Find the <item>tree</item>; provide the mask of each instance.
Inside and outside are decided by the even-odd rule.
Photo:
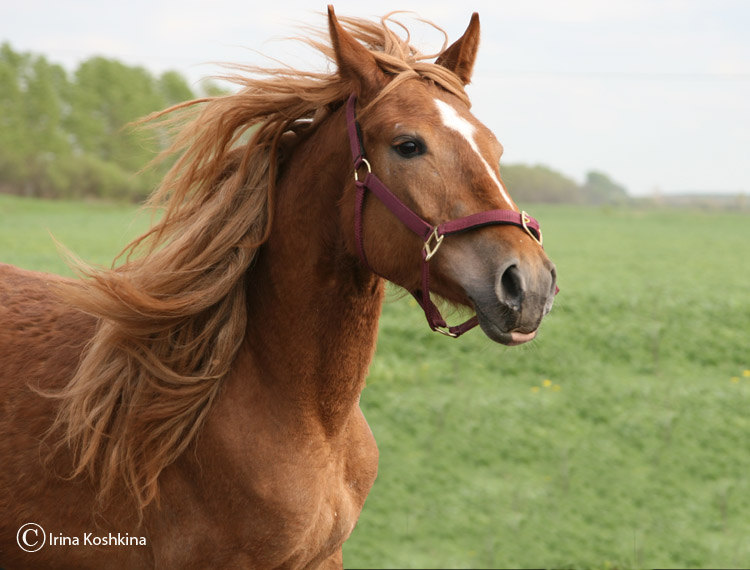
[[[587,203],[596,204],[620,204],[627,201],[628,195],[626,189],[622,186],[614,182],[606,174],[596,171],[589,171],[587,175],[586,181],[582,187],[582,190]]]
[[[158,80],[157,84],[157,88],[162,98],[165,107],[177,104],[194,98],[195,96],[182,75],[174,71],[167,71],[162,74]]]
[[[71,147],[64,125],[65,116],[69,109],[65,99],[70,85],[65,72],[61,66],[49,63],[44,57],[17,53],[6,43],[0,46],[0,183],[12,185],[21,189],[21,193],[29,195],[48,195],[57,183],[59,172],[53,166],[70,155]]]
[[[75,143],[81,151],[95,155],[103,160],[113,162],[128,171],[135,172],[144,166],[157,150],[144,133],[128,127],[131,122],[163,107],[165,100],[158,88],[156,80],[142,67],[130,67],[117,61],[100,57],[96,57],[83,62],[76,71],[71,100],[73,111],[71,116],[70,129],[75,138]]]
[[[523,164],[508,164],[501,166],[501,173],[510,193],[518,200],[524,202],[565,203],[582,203],[584,199],[581,189],[575,181],[543,165],[530,166]]]
[[[95,57],[83,62],[71,77],[61,66],[49,63],[44,57],[14,51],[8,43],[0,44],[0,191],[39,197],[82,197],[87,196],[143,199],[164,175],[164,168],[140,172],[168,142],[167,136],[131,126],[133,122],[155,111],[195,97],[182,76],[175,72],[167,72],[156,78],[143,68],[127,66],[115,60]]]
[[[23,134],[25,113],[23,109],[22,71],[27,65],[27,58],[13,51],[9,44],[3,43],[0,47],[0,183],[7,185],[16,184],[27,175],[23,164],[24,148],[27,142]]]

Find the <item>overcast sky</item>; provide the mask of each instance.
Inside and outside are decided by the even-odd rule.
[[[750,0],[475,0],[466,1],[426,0],[339,0],[333,4],[340,15],[379,17],[392,10],[411,10],[445,28],[453,41],[464,31],[472,11],[479,11],[482,28],[482,43],[470,93],[477,117],[491,127],[505,147],[504,162],[544,163],[582,182],[587,170],[602,170],[637,195],[677,192],[750,192]],[[0,40],[9,41],[15,50],[37,52],[72,70],[77,63],[93,55],[103,55],[160,72],[169,69],[180,71],[194,84],[202,77],[222,72],[213,62],[263,63],[256,51],[300,65],[321,67],[322,61],[281,40],[297,33],[299,23],[324,25],[325,1],[281,0],[259,2],[255,0],[131,0],[122,3],[109,0],[0,0]],[[443,40],[438,34],[419,26],[415,38],[424,53],[438,50]]]

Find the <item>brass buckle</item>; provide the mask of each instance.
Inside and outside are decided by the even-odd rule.
[[[524,211],[522,211],[521,214],[522,228],[541,246],[543,246],[543,236],[540,228],[538,231],[539,235],[538,239],[537,237],[528,226],[531,220],[529,215]]]
[[[438,226],[435,226],[433,231],[425,242],[424,245],[425,257],[425,261],[429,261],[437,252],[445,236],[438,234]],[[434,246],[430,245],[434,238]]]
[[[459,334],[453,333],[450,330],[439,327],[436,326],[433,330],[445,336],[453,338],[457,338]]]
[[[355,182],[358,182],[359,180],[358,172],[362,165],[363,163],[367,169],[367,173],[369,174],[372,172],[370,163],[364,158],[362,158],[361,161],[360,166],[354,170],[354,176]]]

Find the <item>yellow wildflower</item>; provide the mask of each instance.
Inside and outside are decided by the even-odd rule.
[[[531,388],[532,393],[538,393],[540,390],[541,389],[537,386],[535,386]]]
[[[548,388],[552,386],[552,381],[548,379],[545,379],[542,384],[546,388]]]
[[[731,380],[732,383],[738,383],[740,380],[740,378],[736,376],[734,377],[732,377]]]
[[[742,373],[743,377],[750,377],[750,370],[746,369],[745,371],[744,369]]]

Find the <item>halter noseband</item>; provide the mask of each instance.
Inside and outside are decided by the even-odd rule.
[[[410,292],[424,311],[429,325],[432,330],[454,338],[459,336],[477,325],[478,321],[476,315],[460,325],[448,326],[437,307],[430,298],[430,286],[429,261],[437,252],[446,236],[491,225],[514,225],[523,229],[541,246],[542,236],[539,223],[525,212],[498,209],[481,212],[433,226],[425,221],[400,200],[372,171],[369,163],[365,158],[360,127],[355,114],[356,94],[351,94],[346,105],[346,117],[351,150],[354,161],[354,174],[356,189],[355,222],[355,237],[357,249],[362,262],[374,273],[379,275],[368,262],[364,248],[363,231],[363,219],[364,203],[367,189],[371,192],[410,230],[423,240],[421,288]],[[359,177],[364,168],[366,172],[363,179]]]

